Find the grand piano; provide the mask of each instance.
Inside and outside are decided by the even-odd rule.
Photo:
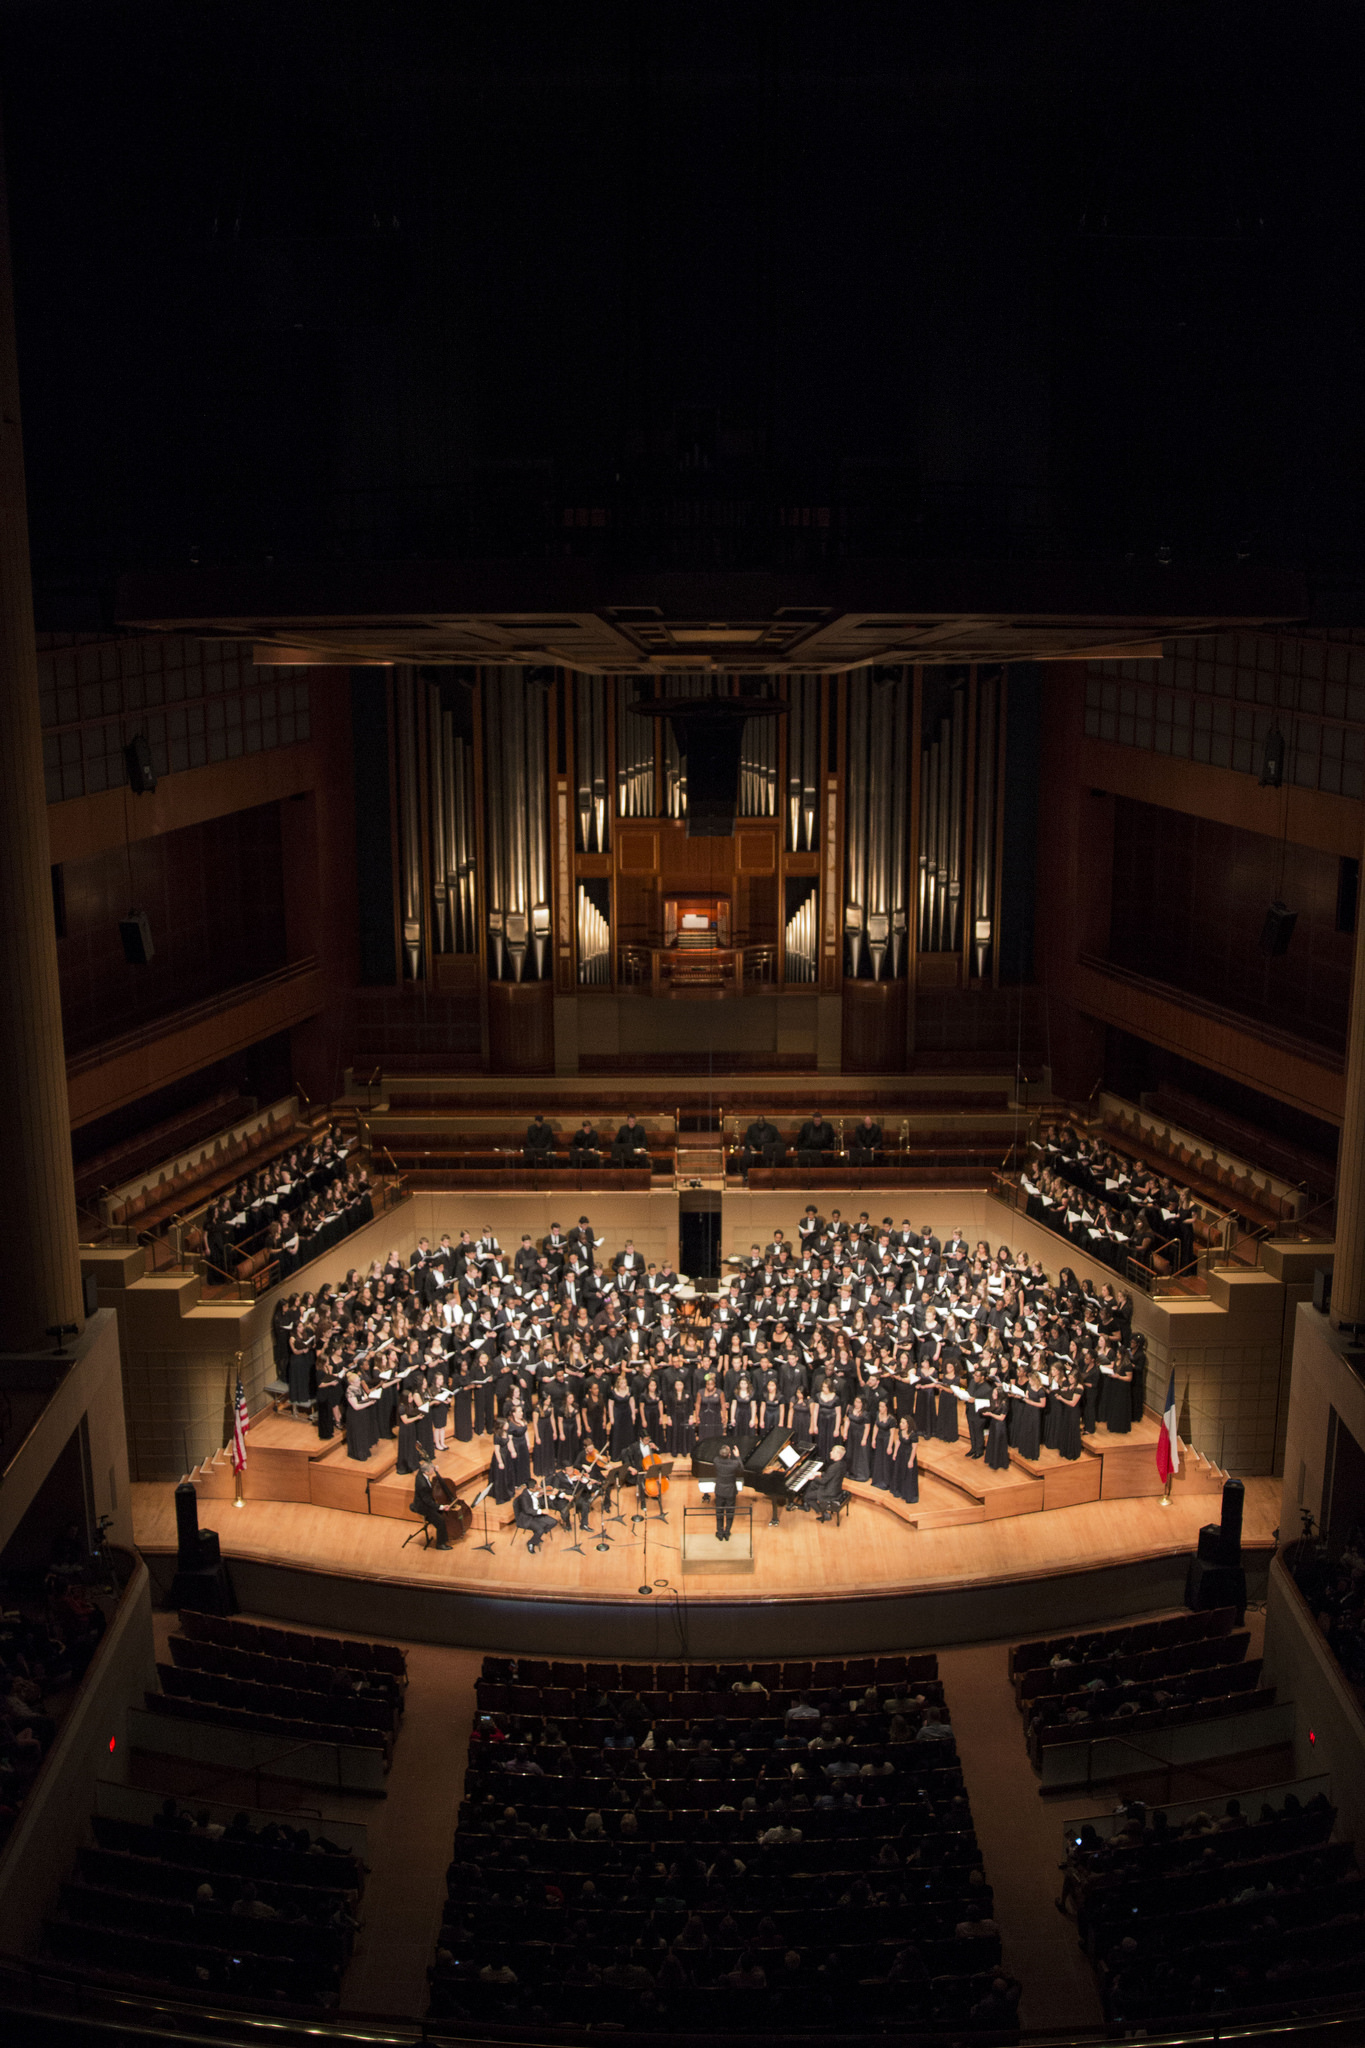
[[[783,1506],[800,1506],[805,1489],[827,1466],[814,1451],[803,1456],[790,1449],[791,1430],[780,1426],[761,1437],[754,1433],[736,1435],[734,1440],[740,1452],[741,1466],[739,1477],[745,1487],[771,1500],[770,1526],[776,1526]],[[708,1438],[700,1441],[692,1457],[693,1476],[700,1480],[714,1480],[716,1453],[724,1438]]]

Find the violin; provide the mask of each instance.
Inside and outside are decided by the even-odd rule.
[[[641,1442],[642,1455],[639,1468],[641,1473],[640,1490],[645,1498],[661,1501],[669,1489],[670,1480],[663,1468],[663,1460],[654,1445],[642,1437]]]

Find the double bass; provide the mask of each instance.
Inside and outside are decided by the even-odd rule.
[[[451,1543],[463,1542],[472,1525],[473,1512],[469,1504],[459,1498],[454,1487],[438,1470],[431,1479],[431,1490],[437,1502],[447,1536]]]

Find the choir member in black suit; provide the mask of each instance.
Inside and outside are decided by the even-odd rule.
[[[876,1163],[882,1151],[882,1134],[880,1126],[870,1114],[865,1114],[849,1136],[847,1149],[850,1164],[856,1166],[870,1166]]]
[[[738,1171],[747,1179],[751,1166],[757,1163],[766,1166],[780,1166],[785,1158],[786,1147],[780,1131],[764,1114],[750,1123],[744,1134],[743,1148],[737,1160]]]
[[[798,1162],[804,1166],[819,1165],[835,1147],[835,1133],[833,1128],[818,1109],[801,1127],[797,1139]]]
[[[544,1167],[553,1163],[556,1147],[554,1131],[541,1112],[537,1112],[526,1133],[523,1156],[526,1164],[533,1167]]]
[[[611,1159],[613,1166],[638,1168],[647,1165],[649,1160],[647,1137],[644,1128],[637,1121],[632,1111],[617,1128],[612,1142]]]

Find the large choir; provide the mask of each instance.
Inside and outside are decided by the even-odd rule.
[[[679,1460],[728,1438],[742,1446],[785,1430],[792,1450],[905,1502],[918,1499],[918,1442],[967,1443],[967,1456],[1004,1470],[1013,1451],[1035,1460],[1044,1447],[1076,1460],[1088,1431],[1127,1432],[1144,1411],[1145,1341],[1132,1331],[1130,1298],[1063,1268],[1054,1281],[1028,1256],[889,1218],[823,1216],[808,1204],[792,1239],[781,1229],[739,1261],[715,1295],[693,1291],[667,1261],[649,1262],[630,1241],[608,1257],[588,1218],[507,1252],[491,1229],[441,1238],[319,1291],[282,1300],[273,1318],[277,1363],[297,1406],[313,1406],[320,1438],[344,1429],[349,1457],[365,1461],[382,1436],[397,1436],[399,1471],[415,1473],[447,1444],[488,1437],[493,1500],[531,1509],[549,1526],[589,1468],[636,1471],[641,1442]]]
[[[229,1277],[238,1262],[259,1252],[267,1252],[281,1281],[374,1218],[372,1191],[366,1170],[353,1156],[356,1141],[334,1125],[317,1139],[306,1141],[258,1172],[246,1175],[212,1205],[203,1220],[204,1247],[214,1276]]]
[[[1072,1241],[1089,1256],[1125,1275],[1129,1258],[1141,1268],[1165,1274],[1191,1265],[1201,1224],[1191,1192],[1140,1161],[1113,1149],[1102,1137],[1083,1134],[1068,1124],[1050,1128],[1033,1146],[1034,1160],[1020,1175],[1029,1214]]]

